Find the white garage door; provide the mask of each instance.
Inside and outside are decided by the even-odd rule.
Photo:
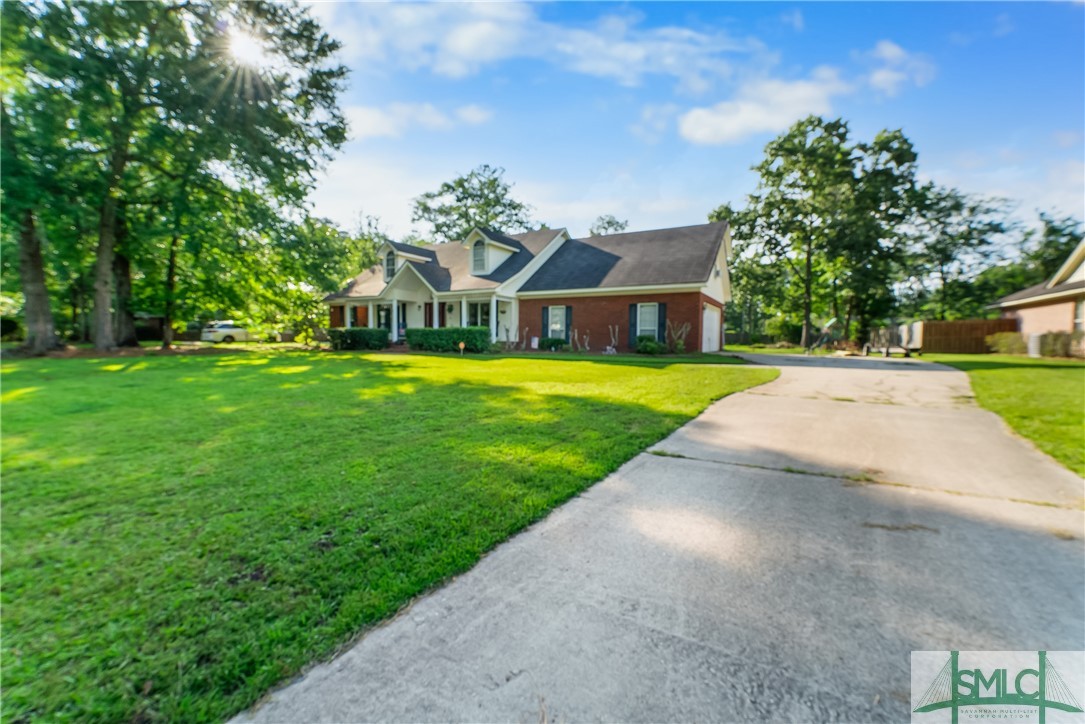
[[[721,327],[720,310],[714,306],[709,306],[704,309],[702,329],[702,352],[714,352],[720,350],[720,341]]]

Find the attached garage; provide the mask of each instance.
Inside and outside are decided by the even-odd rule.
[[[722,323],[721,312],[719,308],[705,302],[704,307],[702,325],[702,337],[701,352],[715,352],[720,350],[721,327]]]

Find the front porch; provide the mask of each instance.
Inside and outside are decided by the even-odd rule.
[[[346,300],[341,304],[332,304],[330,310],[330,326],[335,327],[356,327],[383,328],[389,330],[391,342],[396,343],[403,339],[407,328],[434,328],[480,326],[490,328],[491,341],[519,341],[516,325],[518,314],[516,299],[501,298],[494,294],[424,294],[407,290],[400,290],[386,298]]]

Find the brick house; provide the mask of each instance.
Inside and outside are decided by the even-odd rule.
[[[718,351],[721,346],[725,304],[732,298],[727,261],[730,254],[730,233],[726,221],[694,226],[572,239],[563,228],[507,235],[486,229],[475,229],[460,242],[414,246],[388,241],[377,251],[380,264],[362,272],[342,290],[326,297],[332,327],[368,326],[388,328],[395,343],[409,327],[487,326],[494,341],[527,341],[530,348],[543,336],[583,341],[587,335],[591,351],[603,351],[617,331],[617,351],[632,351],[637,336],[646,335],[666,342],[667,333],[687,326],[686,351]]]
[[[1045,282],[1014,293],[1000,299],[991,306],[1000,309],[1002,318],[1017,318],[1019,331],[1027,337],[1053,332],[1069,332],[1085,330],[1085,241],[1081,241],[1053,277]]]

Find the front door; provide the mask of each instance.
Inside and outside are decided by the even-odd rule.
[[[427,328],[431,328],[433,325],[433,302],[428,302],[424,304],[424,326]]]

